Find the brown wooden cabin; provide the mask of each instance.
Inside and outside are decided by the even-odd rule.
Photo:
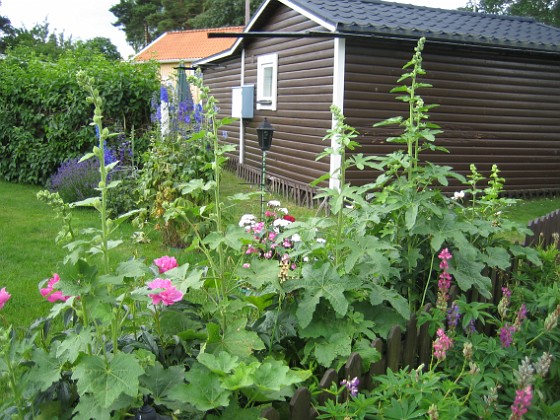
[[[427,104],[433,103],[441,105],[431,111],[431,121],[440,125],[445,132],[438,136],[437,144],[448,149],[450,154],[426,152],[422,158],[466,174],[472,162],[486,175],[493,164],[497,164],[506,180],[506,189],[512,196],[560,192],[560,29],[547,26],[530,19],[437,9],[373,0],[267,0],[261,6],[231,49],[198,62],[203,71],[205,82],[219,101],[221,115],[245,115],[227,128],[227,140],[239,146],[232,158],[240,173],[257,180],[261,165],[261,152],[257,145],[256,128],[266,116],[275,129],[273,144],[267,155],[267,179],[278,188],[306,192],[308,183],[336,166],[337,162],[316,161],[315,156],[328,146],[322,139],[333,124],[329,106],[334,103],[342,108],[348,122],[360,132],[361,153],[381,155],[394,150],[395,145],[384,142],[387,137],[396,134],[385,128],[372,128],[373,123],[398,115],[406,115],[407,108],[389,92],[403,72],[402,67],[412,56],[419,37],[426,36],[422,65],[427,72],[422,81],[434,86],[420,91]],[[351,183],[362,184],[376,176],[372,171],[350,171],[346,177]],[[249,86],[248,93],[233,94],[241,86]],[[249,107],[240,104],[240,95],[249,101]]]

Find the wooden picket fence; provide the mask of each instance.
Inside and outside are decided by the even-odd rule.
[[[359,353],[352,353],[343,368],[338,372],[333,369],[326,370],[319,384],[321,389],[328,390],[334,383],[338,385],[342,379],[352,379],[357,376],[360,381],[360,389],[366,389],[370,390],[374,388],[376,376],[385,374],[389,369],[395,372],[406,367],[413,369],[422,365],[429,366],[432,354],[432,344],[434,337],[430,335],[428,322],[418,327],[416,317],[413,313],[403,332],[398,325],[392,327],[386,340],[377,338],[370,345],[376,348],[381,356],[380,360],[370,365],[364,374],[362,370],[362,361]],[[261,412],[261,417],[271,420],[313,420],[319,415],[313,406],[311,392],[305,387],[298,388],[287,407],[269,407]],[[474,290],[468,291],[467,296],[467,301],[491,302],[497,305],[502,297],[502,288],[511,279],[512,273],[515,269],[515,263],[509,271],[493,270],[488,274],[492,281],[492,298],[488,300],[482,297]],[[327,399],[334,398],[332,394],[323,390],[316,398],[318,404],[323,405]],[[496,333],[489,324],[485,325],[477,324],[476,329],[489,335]],[[455,285],[449,292],[453,301],[459,292]],[[426,305],[424,311],[431,311],[431,305]]]
[[[552,245],[556,245],[557,248],[560,249],[560,243],[559,239],[560,231],[560,208],[548,214],[533,220],[528,223],[528,228],[533,232],[533,236],[527,236],[525,240],[525,246],[534,246],[539,245],[545,247]]]

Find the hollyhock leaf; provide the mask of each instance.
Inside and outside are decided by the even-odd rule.
[[[251,387],[254,383],[254,378],[253,376],[260,363],[256,362],[248,365],[244,364],[239,364],[232,373],[224,377],[222,385],[225,388],[232,391],[235,391],[239,389]]]
[[[497,267],[503,270],[508,269],[511,265],[511,258],[507,250],[503,248],[495,247],[487,247],[485,250],[487,255],[483,255],[483,259],[486,264],[490,267]]]
[[[118,275],[128,278],[135,278],[144,276],[145,274],[149,274],[150,272],[149,268],[146,266],[144,262],[136,259],[125,261],[118,264],[116,271]]]
[[[168,395],[173,387],[179,384],[182,384],[184,380],[184,370],[183,366],[171,366],[167,368],[163,367],[160,362],[156,361],[154,366],[147,367],[145,372],[146,373],[139,378],[141,385],[149,390],[151,395],[154,399],[155,404],[165,404]]]
[[[32,371],[29,371],[30,379],[34,382],[38,384],[41,390],[46,390],[52,383],[60,380],[60,373],[64,364],[64,362],[56,357],[49,354],[40,348],[34,348],[32,359],[35,365]]]
[[[82,352],[86,353],[89,344],[94,344],[95,338],[90,330],[84,328],[79,333],[73,332],[68,332],[66,338],[62,341],[60,343],[56,349],[56,357],[60,359],[63,362],[74,363]]]
[[[90,394],[86,394],[80,396],[78,404],[74,410],[72,418],[74,420],[91,420],[91,413],[95,413],[96,420],[111,420],[111,410],[108,408],[101,408],[94,395]]]
[[[408,208],[407,209],[405,215],[405,221],[406,227],[409,231],[410,230],[415,226],[418,214],[419,206],[418,202],[413,204],[413,205]]]
[[[278,280],[278,261],[274,260],[255,259],[251,261],[251,266],[248,268],[239,268],[236,274],[245,282],[257,289],[261,289],[266,286],[270,285],[277,291],[283,290]]]
[[[329,263],[325,263],[320,268],[315,268],[310,265],[305,265],[302,272],[302,279],[297,281],[287,282],[285,286],[287,292],[303,288],[304,290],[303,296],[296,312],[297,317],[301,327],[304,328],[311,322],[315,309],[321,298],[326,299],[340,316],[344,316],[348,308],[348,302],[344,294],[345,287],[338,273],[333,269]]]
[[[112,357],[111,361],[106,361],[103,357],[95,355],[86,355],[81,358],[73,373],[72,378],[77,380],[77,385],[80,396],[88,393],[92,394],[99,405],[104,408],[108,408],[123,394],[136,397],[138,393],[139,377],[145,372],[139,364],[134,355],[120,352]]]
[[[261,413],[263,410],[263,406],[258,406],[250,408],[246,407],[241,408],[236,404],[230,404],[219,416],[215,415],[208,415],[206,418],[209,420],[221,420],[225,419],[232,420],[237,420],[258,419],[262,418]]]
[[[214,250],[218,248],[220,244],[222,244],[226,242],[224,235],[219,233],[220,232],[212,232],[204,238],[203,241],[204,244],[209,246],[209,248]]]
[[[224,352],[220,352],[217,356],[213,354],[206,353],[202,353],[198,356],[197,360],[202,364],[208,368],[212,372],[224,375],[228,374],[232,371],[239,365],[238,360],[240,359],[236,356],[233,356],[228,353]]]
[[[229,247],[237,251],[240,251],[244,245],[251,243],[253,239],[250,233],[246,232],[244,229],[240,229],[236,226],[232,225],[228,227],[225,237],[225,244]]]
[[[252,355],[253,350],[263,350],[265,347],[262,341],[255,332],[249,331],[245,329],[246,320],[240,319],[230,323],[226,327],[225,331],[221,331],[220,327],[216,324],[211,323],[207,324],[208,338],[205,345],[206,352],[217,354],[223,351],[227,352],[232,355],[238,356],[242,361]]]
[[[473,259],[464,257],[462,252],[460,253],[455,253],[453,265],[449,267],[449,273],[453,276],[461,290],[466,291],[474,286],[483,297],[487,298],[491,298],[491,279],[481,274],[481,273],[485,266],[484,264]]]
[[[211,372],[206,368],[199,364],[195,364],[190,371],[185,374],[185,377],[189,383],[176,385],[169,391],[169,398],[181,401],[188,401],[199,410],[206,411],[217,408],[228,406],[231,394],[232,393],[221,386],[221,379],[218,375]]]
[[[100,209],[101,201],[100,197],[92,197],[76,202],[72,203],[71,206],[74,207],[80,206],[85,207],[93,207],[97,209]]]
[[[351,353],[351,348],[352,338],[345,333],[336,333],[331,335],[328,339],[320,339],[315,347],[314,352],[315,355],[319,364],[326,367],[330,367],[333,361],[340,356],[344,358],[348,357]]]
[[[375,306],[380,304],[384,301],[386,301],[406,320],[410,319],[410,311],[407,300],[397,292],[394,290],[385,288],[377,284],[372,283],[370,286],[372,290],[370,294],[370,303]]]

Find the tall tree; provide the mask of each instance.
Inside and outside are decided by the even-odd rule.
[[[103,37],[97,37],[84,41],[78,41],[76,45],[79,48],[83,48],[90,51],[104,55],[107,59],[112,60],[118,60],[122,59],[117,47],[113,44],[109,38]]]
[[[466,9],[473,10],[485,13],[532,17],[538,21],[550,25],[560,27],[560,0],[479,0],[477,1],[470,1]]]
[[[246,0],[204,0],[202,13],[190,20],[190,24],[195,28],[204,28],[228,26],[239,26],[244,24],[245,16],[245,10]],[[251,11],[255,11],[259,4],[256,0],[251,3]]]
[[[66,38],[63,31],[62,33],[51,32],[49,28],[49,24],[46,20],[41,24],[36,24],[33,28],[29,30],[25,28],[14,28],[12,33],[2,39],[5,44],[6,48],[28,48],[34,50],[35,53],[48,57],[57,58],[66,50],[75,48],[71,37]]]
[[[158,23],[161,18],[163,8],[161,0],[121,0],[120,2],[109,9],[117,18],[117,21],[112,25],[122,28],[126,35],[127,42],[132,46],[135,51],[138,51],[145,46],[162,33],[158,28]]]
[[[158,23],[158,30],[163,32],[173,30],[182,30],[191,28],[189,21],[203,11],[203,2],[195,0],[162,0],[163,11],[161,15],[161,19]]]
[[[10,19],[4,16],[0,16],[0,53],[5,52],[7,46],[6,42],[6,38],[14,35],[14,28],[12,27]],[[1,0],[0,3],[1,6]]]

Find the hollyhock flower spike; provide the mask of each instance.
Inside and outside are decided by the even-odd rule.
[[[159,271],[160,275],[161,274],[178,266],[178,265],[177,261],[175,257],[163,256],[163,257],[153,260],[154,264],[158,267]]]
[[[2,309],[7,301],[11,298],[11,294],[7,292],[5,287],[0,290],[0,309]]]
[[[168,279],[163,279],[157,278],[151,282],[147,283],[148,287],[153,290],[159,289],[163,289],[163,290],[153,294],[147,294],[152,299],[152,303],[155,305],[162,303],[166,306],[173,305],[173,304],[182,300],[184,294],[173,286],[172,282]]]

